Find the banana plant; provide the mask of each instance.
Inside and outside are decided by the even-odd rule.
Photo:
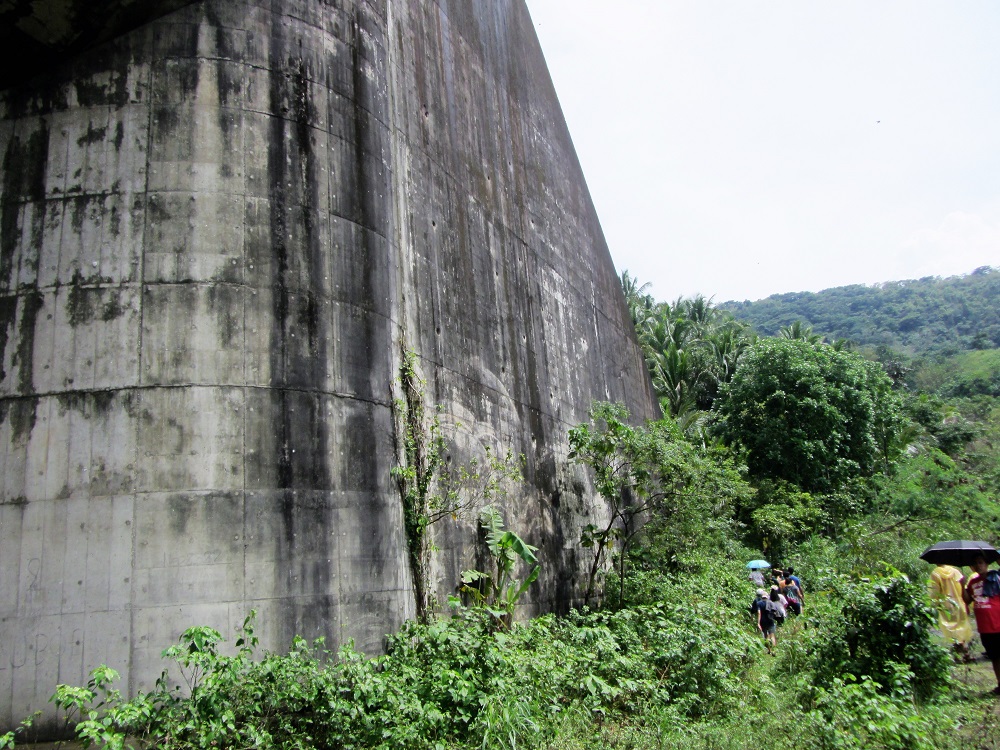
[[[466,570],[461,573],[460,592],[470,597],[474,605],[482,607],[493,617],[502,629],[510,626],[516,604],[539,575],[540,570],[535,553],[538,548],[528,544],[515,533],[504,528],[501,515],[495,507],[488,505],[480,512],[480,523],[486,533],[486,544],[493,561],[493,571]],[[519,582],[515,576],[515,569],[519,560],[531,567],[524,581]]]

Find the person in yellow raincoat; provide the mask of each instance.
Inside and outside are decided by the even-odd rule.
[[[972,632],[967,610],[963,603],[963,587],[964,577],[960,569],[947,565],[939,565],[932,571],[928,585],[929,595],[938,612],[939,627],[943,635],[955,642],[955,651],[967,661],[971,659],[968,644],[972,637]]]

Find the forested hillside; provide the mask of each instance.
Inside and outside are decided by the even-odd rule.
[[[817,293],[798,292],[773,295],[760,301],[724,302],[718,307],[730,311],[739,320],[749,323],[762,336],[776,336],[781,329],[799,321],[829,340],[845,339],[858,346],[887,347],[908,355],[938,353],[951,354],[961,351],[1000,347],[1000,270],[985,265],[964,276],[887,282],[871,286],[855,285],[831,288]]]

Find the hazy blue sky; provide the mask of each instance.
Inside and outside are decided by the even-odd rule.
[[[833,2],[714,0],[526,0],[617,268],[650,282],[658,300],[701,293],[722,301],[851,284],[967,273],[982,265],[1000,266],[1000,3],[996,0],[839,0]]]

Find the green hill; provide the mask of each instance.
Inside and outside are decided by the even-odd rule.
[[[871,286],[855,285],[831,288],[817,293],[802,292],[773,295],[760,301],[724,302],[718,307],[730,311],[738,319],[749,323],[762,335],[776,335],[780,329],[799,320],[830,340],[845,339],[860,347],[884,347],[912,356],[958,353],[962,351],[1000,348],[1000,269],[984,266],[967,275],[946,278],[934,277],[883,283]]]

